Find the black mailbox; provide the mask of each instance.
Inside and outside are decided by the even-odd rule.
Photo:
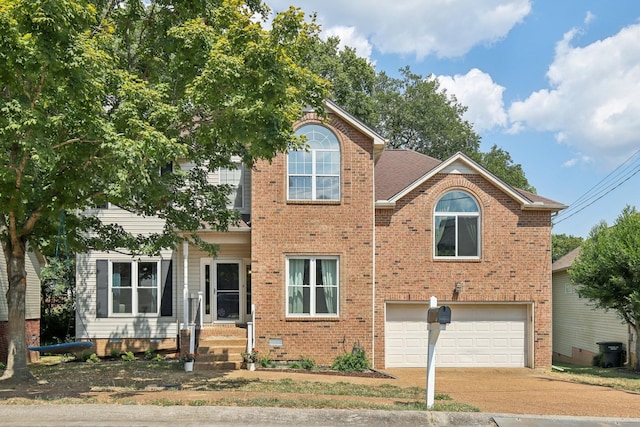
[[[441,306],[439,307],[429,308],[428,313],[428,323],[435,323],[446,324],[451,323],[451,310],[449,306]]]

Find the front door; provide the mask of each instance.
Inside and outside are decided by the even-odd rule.
[[[204,281],[205,307],[205,312],[204,321],[207,322],[237,322],[240,318],[240,309],[242,301],[241,294],[241,262],[236,260],[213,260],[213,263],[207,262],[203,263],[202,268],[202,272]]]

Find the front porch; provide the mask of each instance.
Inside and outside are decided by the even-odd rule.
[[[240,369],[242,366],[242,353],[247,352],[248,344],[248,333],[250,330],[246,324],[215,324],[211,325],[204,325],[195,329],[195,352],[198,356],[195,366],[195,370],[229,370]],[[181,331],[180,340],[180,353],[188,352],[190,344],[190,329],[185,329]]]

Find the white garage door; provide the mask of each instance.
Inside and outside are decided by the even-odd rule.
[[[445,331],[441,331],[437,344],[436,363],[438,367],[524,367],[527,359],[526,316],[528,306],[521,304],[511,305],[450,305],[452,312],[452,322]],[[428,306],[413,304],[388,304],[386,314],[385,345],[386,367],[426,367],[427,355],[428,335],[426,319]]]

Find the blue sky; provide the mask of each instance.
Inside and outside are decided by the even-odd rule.
[[[316,12],[324,34],[335,35],[373,63],[377,70],[396,76],[399,68],[409,65],[414,73],[438,77],[442,87],[469,108],[465,116],[482,138],[482,150],[487,151],[495,144],[510,153],[514,162],[521,164],[529,181],[539,194],[570,206],[556,218],[553,232],[586,237],[593,226],[603,219],[611,225],[626,205],[640,206],[640,53],[640,1],[634,0],[376,0],[265,0],[275,12],[294,4],[307,13]]]

